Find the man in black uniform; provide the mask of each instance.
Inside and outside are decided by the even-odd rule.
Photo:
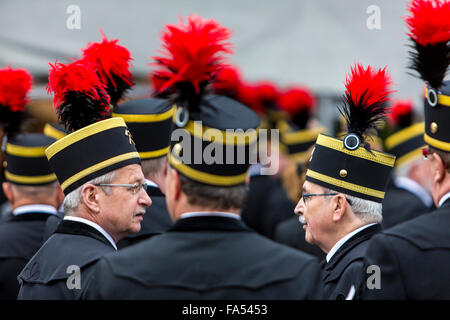
[[[45,151],[48,160],[60,183],[65,195],[64,208],[66,215],[54,233],[31,259],[18,277],[21,286],[18,299],[78,299],[90,275],[91,265],[104,254],[115,251],[117,242],[131,233],[139,231],[145,209],[151,202],[145,190],[145,180],[140,165],[140,159],[129,131],[121,118],[105,119],[108,115],[109,97],[91,65],[76,61],[68,65],[55,63],[50,71],[49,80],[49,88],[54,92],[58,115],[65,123],[67,129],[73,132],[49,146]]]
[[[348,295],[355,278],[359,278],[362,273],[363,259],[369,239],[381,229],[380,223],[382,219],[381,208],[385,186],[395,161],[395,156],[373,150],[365,140],[371,129],[375,129],[376,123],[385,113],[384,107],[390,92],[388,88],[389,80],[384,69],[374,70],[369,66],[365,68],[358,64],[351,71],[351,75],[347,78],[346,85],[345,103],[341,111],[345,117],[349,131],[343,140],[333,138],[319,133],[303,186],[302,196],[295,210],[304,225],[306,241],[319,246],[327,255],[323,265],[324,298],[335,299],[345,299]]]
[[[5,174],[7,181],[3,183],[4,192],[10,202],[12,211],[8,220],[0,224],[0,267],[2,271],[0,275],[0,299],[16,299],[19,289],[17,277],[20,272],[28,261],[42,245],[44,238],[44,232],[47,218],[57,214],[57,209],[61,204],[64,198],[55,175],[51,171],[44,151],[54,140],[41,134],[21,134],[9,140],[6,146]]]
[[[172,119],[174,111],[174,107],[168,100],[160,98],[149,98],[130,101],[115,107],[111,117],[120,117],[124,119],[132,135],[141,159],[142,170],[146,178],[147,188],[147,192],[152,200],[152,205],[148,207],[141,223],[141,230],[137,233],[132,234],[118,242],[118,249],[123,248],[136,243],[156,234],[163,233],[173,225],[167,210],[164,195],[166,191],[165,184],[167,172],[167,155],[170,143],[170,135],[172,131]]]
[[[440,12],[448,12],[449,1],[431,4],[425,1],[413,1],[411,7],[412,16],[406,18],[411,30],[411,38],[414,44],[413,67],[427,84],[424,102],[425,126],[424,140],[427,145],[423,153],[431,167],[432,189],[432,197],[437,209],[431,212],[400,224],[374,237],[367,251],[366,265],[378,265],[379,273],[369,275],[366,282],[372,286],[362,286],[364,299],[450,299],[450,235],[449,231],[450,221],[450,128],[448,120],[450,116],[450,81],[443,81],[449,62],[448,58],[450,34],[447,18],[443,21],[436,20],[436,17],[443,17]],[[435,27],[445,36],[439,40]],[[435,40],[421,36],[423,31]],[[420,19],[420,24],[416,22],[416,16],[421,14]],[[424,16],[422,12],[430,12],[429,16]],[[379,278],[378,284],[371,280]],[[442,24],[447,28],[438,28]]]
[[[162,82],[174,80],[178,95],[174,99],[178,106],[174,120],[176,127],[172,135],[166,189],[167,208],[175,225],[165,233],[156,236],[99,261],[84,297],[88,299],[298,299],[317,298],[320,289],[318,264],[313,257],[275,243],[247,228],[241,220],[239,213],[245,199],[245,185],[250,155],[257,141],[258,116],[247,107],[227,97],[207,94],[205,88],[215,69],[221,66],[217,52],[205,49],[223,48],[228,32],[213,20],[203,20],[196,16],[190,16],[187,25],[172,25],[163,36],[166,48],[172,47],[166,42],[172,40],[185,44],[175,53],[169,51],[167,59],[157,59],[163,70],[155,74]],[[213,35],[215,40],[196,49],[202,52],[209,52],[212,56],[202,56],[203,61],[181,61],[180,51],[185,52],[195,41],[193,31],[204,36]],[[191,77],[174,77],[180,68],[188,74],[191,63],[195,68],[196,74],[202,79],[201,84]],[[176,68],[168,70],[165,63],[176,59]],[[184,30],[173,37],[168,37],[168,30]],[[139,264],[129,262],[140,260]],[[238,132],[231,129],[243,129]],[[242,156],[245,160],[237,161]]]
[[[407,101],[397,101],[392,108],[391,124],[394,128],[394,133],[389,136],[385,141],[386,151],[396,155],[396,161],[394,173],[389,182],[383,202],[383,220],[382,225],[385,230],[395,225],[431,211],[434,206],[431,194],[431,177],[428,163],[422,161],[422,148],[426,146],[423,139],[424,127],[424,122],[414,123],[414,118],[413,105]]]

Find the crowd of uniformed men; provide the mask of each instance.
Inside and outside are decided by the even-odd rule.
[[[47,90],[51,93],[59,124],[46,124],[43,132],[30,133],[22,129],[32,78],[26,69],[0,68],[0,133],[2,137],[3,180],[2,189],[4,196],[0,226],[0,299],[433,299],[450,299],[450,104],[450,82],[445,80],[450,58],[450,1],[412,0],[406,20],[411,43],[409,68],[425,82],[423,105],[415,106],[409,100],[391,101],[392,86],[388,66],[384,68],[354,64],[347,74],[342,104],[337,106],[342,116],[335,131],[322,128],[314,117],[317,98],[303,85],[280,89],[273,82],[248,83],[226,59],[232,50],[230,31],[214,20],[192,15],[184,21],[163,27],[161,55],[154,57],[150,74],[153,96],[134,100],[125,96],[135,83],[130,72],[131,53],[116,40],[103,39],[85,46],[81,58],[68,64],[50,63]]]

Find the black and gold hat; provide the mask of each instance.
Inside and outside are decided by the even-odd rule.
[[[415,71],[426,84],[424,108],[425,120],[425,130],[424,139],[426,143],[435,148],[446,152],[450,152],[450,126],[448,125],[450,117],[450,81],[444,81],[450,62],[450,32],[449,15],[450,2],[446,1],[436,1],[414,0],[410,3],[409,10],[410,15],[405,19],[409,29],[408,35],[412,43],[410,54],[411,63],[409,68]]]
[[[385,187],[395,163],[395,156],[370,149],[369,143],[365,141],[369,132],[375,128],[376,124],[385,114],[385,105],[388,101],[388,96],[390,92],[387,87],[390,81],[383,68],[375,72],[370,66],[365,69],[359,64],[351,69],[351,74],[346,81],[346,91],[344,105],[339,109],[346,119],[348,132],[343,140],[331,137],[321,133],[318,137],[306,176],[306,180],[331,189],[371,201],[382,202],[385,192]]]
[[[166,50],[164,57],[155,57],[156,63],[161,68],[153,73],[153,81],[158,83],[159,93],[175,88],[175,94],[170,98],[177,106],[173,119],[175,124],[168,158],[170,165],[187,178],[203,184],[225,187],[244,184],[250,164],[250,156],[256,147],[259,118],[252,110],[235,100],[224,96],[208,94],[208,86],[213,80],[216,73],[223,65],[223,53],[230,53],[230,44],[225,42],[230,36],[229,30],[220,26],[215,20],[205,20],[193,14],[187,18],[187,24],[167,25],[162,35],[163,45]]]
[[[395,166],[397,167],[419,158],[422,156],[422,149],[425,145],[424,138],[424,122],[414,123],[414,110],[412,102],[400,100],[395,102],[392,108],[390,120],[390,125],[393,131],[385,140],[385,147],[388,152],[394,154],[396,157],[396,162]]]
[[[29,133],[25,134],[19,134],[7,141],[5,151],[4,173],[7,181],[17,184],[26,185],[41,185],[51,183],[57,180],[56,176],[51,169],[45,154],[45,149],[50,145],[56,141],[56,140],[43,134],[35,133]]]
[[[435,148],[446,152],[450,152],[450,81],[444,81],[442,85],[437,92],[436,99],[436,103],[429,100],[428,89],[427,89],[425,94],[426,96],[424,104],[425,106],[424,112],[425,116],[425,130],[424,139],[427,144]]]
[[[112,117],[120,117],[124,119],[133,137],[137,149],[142,160],[158,158],[168,154],[170,143],[170,137],[173,126],[173,117],[175,110],[175,106],[165,99],[157,98],[147,98],[145,99],[135,100],[123,103],[113,109]]]
[[[130,132],[122,118],[109,118],[110,99],[105,90],[105,86],[101,83],[92,66],[81,61],[76,61],[68,65],[57,63],[51,66],[48,89],[55,94],[54,103],[57,113],[68,129],[73,132],[60,139],[48,147],[45,151],[48,160],[60,183],[62,190],[66,195],[90,180],[127,165],[140,163],[140,159]]]
[[[69,134],[70,133],[61,126],[57,124],[50,123],[46,123],[43,130],[43,134],[49,137],[51,137],[57,140]]]

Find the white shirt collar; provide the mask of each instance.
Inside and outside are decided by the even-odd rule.
[[[179,216],[180,219],[188,218],[192,217],[207,216],[218,216],[236,219],[237,220],[241,220],[241,218],[238,214],[226,212],[187,212],[189,213],[184,213]]]
[[[332,257],[342,245],[354,235],[358,233],[364,229],[376,224],[377,223],[373,223],[371,224],[365,225],[351,232],[338,241],[327,254],[326,259],[327,263],[329,262]]]
[[[438,208],[442,206],[446,200],[450,198],[450,192],[449,192],[442,197],[441,198],[439,201],[438,206]]]
[[[114,241],[110,235],[99,225],[87,219],[82,218],[78,217],[70,216],[66,216],[65,215],[64,220],[76,221],[77,222],[84,223],[94,228],[99,231],[102,235],[104,235],[116,250],[117,250],[117,247]]]
[[[149,186],[155,187],[159,189],[159,187],[156,183],[151,180],[147,179],[145,179],[146,184]]]
[[[15,216],[23,214],[37,212],[42,213],[53,214],[57,214],[57,210],[53,206],[41,204],[34,204],[30,205],[26,205],[18,207],[11,212]]]
[[[395,180],[395,185],[400,188],[404,189],[412,193],[418,197],[424,204],[427,207],[431,207],[433,203],[433,200],[430,194],[419,184],[415,181],[409,178],[405,177],[396,177]]]

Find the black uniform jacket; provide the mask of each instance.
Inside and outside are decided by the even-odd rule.
[[[45,225],[46,221],[52,214],[38,212],[30,212],[15,216],[8,214],[8,220],[0,223],[0,300],[16,300],[19,289],[19,284],[17,280],[17,276],[32,256],[36,253],[43,243]]]
[[[286,220],[279,223],[276,228],[274,236],[274,240],[278,242],[286,245],[315,256],[321,260],[325,258],[325,254],[318,246],[310,244],[305,240],[305,231],[299,221],[298,216],[293,216]]]
[[[94,228],[86,224],[79,222],[67,220],[63,220],[58,227],[56,231],[44,244],[32,258],[21,272],[18,277],[21,287],[19,292],[18,299],[78,299],[86,286],[86,283],[91,274],[93,263],[104,255],[115,250],[111,243],[98,231]],[[68,284],[73,282],[69,277],[74,276],[76,272],[74,271],[73,266],[78,267],[80,271],[80,289]]]
[[[117,245],[119,249],[132,245],[150,237],[167,231],[173,224],[173,223],[167,210],[165,196],[158,187],[148,186],[147,192],[152,201],[151,206],[147,207],[146,212],[143,217],[143,221],[141,223],[141,230],[119,241]]]
[[[273,239],[276,226],[282,221],[291,217],[294,213],[295,205],[288,197],[284,188],[280,180],[267,175],[255,175],[250,178],[249,188],[246,201],[242,209],[242,220],[251,228],[257,232],[269,238]]]
[[[403,223],[383,232],[372,239],[367,252],[366,265],[378,265],[380,269],[380,288],[368,289],[362,286],[364,299],[450,299],[450,199],[447,199],[441,207],[430,213]]]
[[[205,217],[192,217],[178,220],[172,228],[167,232],[120,251],[115,255],[107,255],[97,263],[95,272],[84,295],[86,299],[269,299],[311,299],[320,297],[320,268],[315,258],[274,242],[248,229],[243,222],[232,218],[212,216]],[[140,263],[129,263],[136,261]]]
[[[382,230],[380,224],[375,224],[364,229],[354,235],[349,239],[337,250],[327,264],[325,259],[322,264],[323,270],[322,280],[324,285],[324,298],[334,300],[341,300],[345,299],[350,291],[352,284],[357,291],[360,285],[357,281],[362,279],[362,274],[365,274],[363,257],[364,258],[369,243],[369,239]]]
[[[383,205],[383,219],[382,223],[383,229],[387,229],[405,221],[412,219],[422,214],[428,213],[434,209],[434,206],[428,207],[413,193],[403,188],[396,186],[392,179],[388,185],[382,205]]]

